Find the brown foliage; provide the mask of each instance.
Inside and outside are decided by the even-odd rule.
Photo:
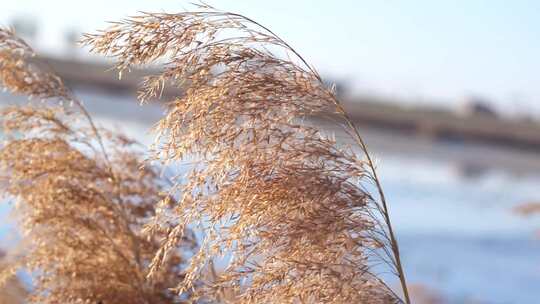
[[[527,202],[529,203],[525,203],[515,206],[512,211],[519,215],[524,217],[528,217],[538,215],[540,214],[540,202]],[[540,230],[537,230],[535,234],[536,237],[540,239]]]
[[[193,247],[194,241],[189,233],[169,256],[160,272],[150,280],[146,280],[146,268],[158,247],[160,234],[150,237],[142,235],[141,228],[154,213],[155,203],[163,199],[163,191],[167,184],[152,167],[140,168],[143,154],[135,149],[132,141],[119,134],[97,129],[80,103],[57,77],[32,65],[27,59],[34,53],[9,31],[0,30],[1,84],[15,93],[27,94],[41,99],[42,103],[32,103],[27,106],[5,108],[1,110],[3,127],[7,140],[0,150],[0,179],[5,195],[16,202],[15,214],[19,219],[23,233],[23,246],[4,273],[5,280],[18,268],[25,268],[33,273],[33,287],[30,302],[37,303],[169,303],[180,299],[167,289],[183,279],[183,261],[181,247]],[[69,107],[68,103],[75,103],[78,107]]]
[[[157,166],[186,164],[186,177],[175,177],[172,186],[162,179],[154,167],[139,168],[143,155],[123,136],[97,128],[80,102],[57,77],[32,65],[27,59],[34,55],[30,48],[8,31],[0,31],[0,81],[7,89],[48,101],[3,110],[3,123],[9,139],[0,151],[1,180],[7,194],[15,200],[27,244],[11,268],[24,267],[36,272],[32,301],[42,303],[176,303],[180,301],[242,303],[410,303],[396,240],[393,233],[386,202],[374,164],[361,137],[331,89],[325,87],[319,74],[289,45],[266,28],[246,17],[200,5],[199,11],[173,14],[145,13],[117,23],[96,35],[86,35],[83,41],[97,52],[115,57],[120,74],[132,66],[166,61],[163,73],[146,78],[139,96],[142,102],[159,96],[166,84],[186,88],[185,93],[168,103],[168,112],[156,126],[157,136],[150,153]],[[306,116],[333,111],[332,119],[338,118],[357,143],[355,148],[342,147],[315,127],[305,122]],[[386,265],[400,280],[404,294],[403,301],[379,278],[377,264]],[[201,246],[196,249],[189,228],[198,228],[204,235]],[[183,255],[187,248],[195,250],[185,265]],[[376,198],[367,191],[368,186],[377,189]]]
[[[414,303],[419,304],[443,304],[447,303],[439,293],[428,286],[421,284],[409,284],[409,290],[411,297],[414,301]]]
[[[216,259],[229,257],[226,267],[193,293],[195,297],[210,301],[228,301],[221,296],[224,291],[238,295],[230,302],[239,303],[389,303],[402,301],[373,272],[373,263],[384,263],[400,278],[405,295],[405,302],[409,302],[397,244],[393,234],[385,199],[373,163],[359,134],[332,91],[324,86],[320,76],[295,50],[265,27],[241,15],[219,11],[201,4],[198,11],[174,14],[146,13],[118,22],[95,35],[85,35],[84,43],[95,51],[115,58],[120,74],[132,66],[166,61],[163,73],[147,78],[139,94],[140,101],[158,97],[166,84],[186,87],[185,94],[169,102],[169,111],[156,127],[157,136],[153,151],[154,159],[166,165],[188,160],[194,161],[185,179],[178,179],[170,194],[180,197],[174,209],[158,213],[147,231],[168,234],[151,265],[150,276],[161,269],[163,260],[182,237],[186,227],[198,225],[206,232],[200,249],[191,260],[184,280],[178,283],[178,293],[192,291],[203,280]],[[332,110],[342,121],[364,154],[363,159],[353,150],[337,146],[335,141],[304,122],[304,117]],[[364,188],[369,183],[375,183],[380,198],[374,199]],[[163,231],[164,222],[175,228]]]
[[[15,277],[10,277],[5,283],[4,281],[1,289],[0,287],[0,304],[22,304],[27,296],[27,292],[24,287],[19,280]],[[4,271],[9,267],[9,263],[6,259],[4,254],[0,249],[0,273]]]
[[[525,216],[529,216],[533,215],[538,214],[540,213],[540,203],[536,202],[531,202],[527,203],[521,204],[514,208],[514,212],[520,215]]]

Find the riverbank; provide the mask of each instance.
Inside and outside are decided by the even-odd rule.
[[[499,147],[540,152],[540,121],[526,120],[496,115],[462,115],[446,109],[429,108],[425,106],[412,106],[406,107],[395,101],[379,100],[372,97],[347,98],[344,103],[348,111],[356,124],[396,134],[426,138],[432,140],[439,140],[469,143],[481,143]],[[118,75],[110,65],[104,62],[83,62],[76,59],[37,58],[38,64],[47,64],[72,86],[96,87],[112,94],[123,94],[135,92],[143,77],[158,71],[154,69],[136,70],[124,74],[122,79],[118,79]],[[181,92],[174,88],[166,88],[163,93],[165,97],[178,96]]]

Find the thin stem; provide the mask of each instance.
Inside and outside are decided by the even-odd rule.
[[[391,243],[391,247],[395,258],[398,275],[403,292],[406,304],[410,304],[411,303],[408,291],[405,275],[401,261],[399,248],[397,240],[395,237],[389,215],[389,210],[386,201],[385,195],[373,161],[367,149],[367,146],[360,135],[358,130],[345,110],[339,101],[334,98],[334,100],[338,110],[343,117],[349,128],[351,129],[356,140],[366,157],[380,198],[382,203],[384,220],[388,228],[388,231]]]
[[[93,120],[88,112],[80,100],[79,100],[73,96],[72,97],[72,101],[76,103],[80,110],[87,120],[97,141],[99,145],[105,161],[110,172],[109,172],[114,178],[114,176],[111,163],[107,153],[101,136]]]

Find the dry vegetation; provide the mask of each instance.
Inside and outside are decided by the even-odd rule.
[[[523,204],[517,206],[514,210],[517,214],[524,216],[529,216],[533,215],[538,214],[540,213],[540,203],[536,202],[531,202]]]
[[[1,289],[0,287],[0,304],[20,304],[24,303],[25,297],[27,296],[27,292],[21,282],[15,277],[10,277],[5,283],[4,281]],[[9,264],[4,261],[5,255],[1,250],[0,252],[0,273],[4,271],[4,270]]]
[[[9,138],[0,151],[3,185],[8,196],[17,202],[16,210],[28,245],[13,260],[13,269],[24,267],[33,271],[35,280],[32,301],[38,303],[174,303],[184,301],[201,303],[410,303],[397,245],[382,188],[373,162],[361,137],[332,90],[325,87],[319,74],[290,46],[266,28],[246,17],[200,5],[196,11],[174,14],[145,13],[116,23],[96,35],[86,35],[83,42],[96,52],[116,58],[120,74],[133,66],[165,62],[163,73],[146,78],[139,95],[142,102],[158,98],[165,85],[187,88],[183,95],[167,103],[167,113],[156,125],[156,141],[150,150],[152,162],[141,169],[142,155],[132,141],[122,136],[96,127],[82,105],[58,78],[31,65],[26,59],[34,54],[28,46],[7,31],[0,31],[0,81],[10,90],[48,101],[23,107],[11,107],[3,111],[4,129]],[[318,129],[303,122],[305,116],[330,110],[355,141],[358,147],[342,147]],[[170,185],[154,168],[183,165],[188,161],[186,177],[174,177]],[[402,301],[377,274],[382,270],[392,272],[399,278],[404,296]],[[203,236],[197,247],[189,229],[197,229]],[[370,194],[366,188],[374,188],[377,195]],[[186,261],[181,254],[193,252]]]
[[[0,30],[1,83],[14,93],[28,94],[40,100],[25,106],[3,108],[1,118],[6,143],[0,149],[0,180],[6,198],[15,202],[15,213],[22,229],[24,246],[8,259],[9,267],[3,271],[3,280],[7,279],[19,268],[24,268],[33,274],[33,288],[30,303],[170,303],[179,298],[167,289],[183,279],[183,261],[181,247],[193,248],[194,241],[189,234],[180,242],[151,281],[146,279],[146,268],[159,246],[160,234],[149,237],[142,234],[142,227],[155,213],[155,203],[163,198],[162,192],[168,184],[151,168],[140,169],[142,154],[132,146],[136,143],[121,135],[97,129],[78,101],[57,77],[30,64],[28,60],[33,54],[32,50],[10,32]]]
[[[540,202],[529,202],[518,205],[512,210],[517,214],[524,217],[536,216],[540,215]],[[540,230],[536,230],[536,237],[540,239]]]

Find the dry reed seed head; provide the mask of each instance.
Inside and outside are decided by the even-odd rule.
[[[3,286],[0,290],[0,303],[5,304],[23,304],[28,292],[20,281],[15,275],[10,273],[12,272],[10,269],[12,265],[9,260],[9,258],[0,248],[0,285]],[[9,273],[9,274],[4,277],[2,277],[5,272]]]
[[[342,109],[331,91],[324,86],[319,75],[286,43],[262,26],[240,15],[218,11],[204,4],[199,11],[174,14],[145,13],[113,24],[111,28],[94,35],[86,35],[84,41],[92,50],[116,58],[119,72],[136,65],[166,62],[163,72],[146,80],[139,94],[141,101],[160,96],[164,86],[170,84],[184,87],[184,94],[169,103],[168,114],[156,125],[157,137],[153,150],[155,159],[167,164],[195,157],[197,161],[184,181],[180,179],[171,189],[171,195],[181,196],[176,206],[159,211],[147,230],[168,233],[152,263],[150,275],[159,269],[187,226],[197,225],[205,230],[205,237],[198,252],[191,258],[185,278],[178,286],[178,293],[194,290],[194,299],[239,303],[398,303],[402,301],[373,273],[373,258],[388,265],[391,272],[398,272],[387,229],[381,218],[382,207],[364,189],[363,184],[374,179],[365,162],[354,153],[343,149],[316,129],[302,122],[306,116],[329,110],[340,113]],[[230,261],[218,271],[213,271],[214,262],[226,256]],[[294,59],[274,55],[280,51],[290,54]]]
[[[115,177],[119,179],[118,185],[113,184],[111,177],[103,164],[99,164],[60,138],[33,138],[13,141],[4,146],[0,154],[1,166],[6,175],[8,193],[18,198],[20,211],[24,216],[23,226],[34,241],[26,254],[26,267],[40,271],[34,296],[36,302],[43,303],[72,300],[76,297],[83,299],[105,299],[116,302],[128,299],[132,303],[147,303],[149,296],[157,297],[152,303],[167,303],[164,295],[172,284],[166,284],[158,278],[157,283],[165,286],[156,289],[146,286],[144,263],[148,263],[157,248],[157,242],[148,240],[138,232],[145,219],[153,214],[153,205],[161,199],[159,186],[161,182],[153,180],[157,177],[156,172],[139,170],[139,164],[131,154],[121,155],[114,163],[121,172]],[[179,270],[175,268],[172,274],[176,283]]]
[[[9,30],[0,29],[0,82],[4,88],[16,93],[24,94],[31,97],[35,96],[39,98],[48,98],[55,97],[68,98],[69,93],[59,77],[51,73],[44,72],[31,62],[31,57],[35,56],[34,52],[23,40],[16,36],[14,32]]]
[[[28,302],[35,303],[180,303],[189,299],[189,294],[180,297],[170,291],[183,277],[184,254],[196,245],[194,235],[188,231],[171,251],[152,281],[146,279],[146,268],[157,250],[164,235],[157,233],[151,237],[142,234],[142,227],[155,213],[155,204],[163,199],[168,181],[162,178],[156,168],[148,166],[141,169],[143,155],[134,149],[132,140],[123,135],[96,129],[88,115],[88,121],[81,121],[76,110],[65,105],[55,106],[41,102],[19,107],[9,107],[2,109],[1,121],[7,140],[0,148],[0,179],[4,197],[16,202],[15,212],[20,221],[24,242],[28,244],[19,253],[4,276],[10,275],[14,269],[24,268],[33,273],[33,288]],[[73,101],[61,81],[55,83],[63,86],[50,85],[49,80],[58,78],[52,74],[30,69],[25,57],[19,57],[21,70],[14,74],[15,78],[30,75],[35,82],[12,82],[3,80],[1,84],[14,92],[64,101]],[[106,161],[97,145],[106,138],[110,142]],[[10,55],[18,53],[10,43],[0,42],[3,52]],[[0,40],[20,41],[9,32],[0,30]],[[9,64],[0,64],[0,74],[7,75],[11,72]],[[79,110],[84,111],[79,101]]]
[[[531,202],[529,203],[521,204],[514,208],[514,212],[515,212],[523,216],[529,216],[533,215],[540,214],[540,203],[536,202]]]
[[[540,203],[538,202],[531,202],[527,203],[521,204],[513,208],[513,212],[521,216],[525,217],[536,216],[540,215]],[[537,230],[535,234],[535,238],[540,238],[540,230]]]

